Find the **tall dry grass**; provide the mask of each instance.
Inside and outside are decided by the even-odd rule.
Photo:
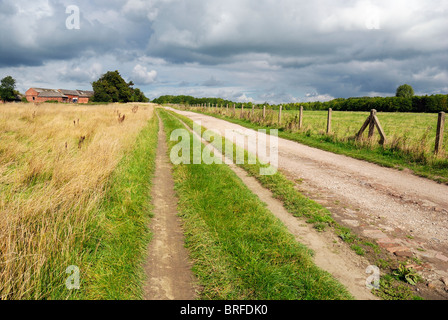
[[[94,240],[88,226],[98,222],[92,213],[103,197],[107,180],[125,152],[131,148],[138,134],[153,115],[153,105],[140,105],[138,109],[133,105],[81,106],[46,104],[40,105],[24,104],[9,104],[0,106],[0,299],[46,299],[58,296],[55,292],[62,292],[68,275],[64,273],[68,266],[81,262],[84,252],[79,251],[79,243]]]

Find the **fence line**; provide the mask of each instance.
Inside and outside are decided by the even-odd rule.
[[[363,133],[368,127],[368,139],[372,140],[376,128],[381,138],[378,142],[382,145],[384,145],[388,142],[382,126],[377,116],[377,110],[373,109],[361,128],[355,136],[356,139],[361,139]],[[444,154],[443,147],[446,116],[446,112],[440,112],[438,115],[437,129],[435,142],[434,155],[439,156]],[[255,110],[255,105],[252,105],[251,111],[244,112],[244,104],[242,104],[241,109],[240,119],[246,119],[252,122],[266,121],[268,115],[268,111],[265,105],[261,108],[257,116]],[[236,104],[233,104],[233,109],[229,115],[229,105],[223,106],[222,104],[220,110],[218,103],[215,108],[209,104],[204,103],[193,106],[193,107],[197,107],[203,112],[214,112],[235,118],[237,117]],[[294,124],[288,123],[285,128],[290,129],[296,128],[299,130],[303,130],[305,118],[304,115],[304,107],[300,106],[298,118],[296,116]],[[332,135],[332,130],[333,110],[330,108],[327,115],[326,132],[327,135]],[[283,122],[283,106],[279,106],[277,125],[282,126]],[[275,111],[273,110],[269,110],[269,114],[271,125],[275,125]],[[186,109],[188,107],[182,106]]]

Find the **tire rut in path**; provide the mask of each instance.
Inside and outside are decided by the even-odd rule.
[[[177,215],[177,200],[174,189],[174,181],[172,175],[172,165],[168,156],[168,147],[166,141],[166,136],[161,119],[159,118],[158,148],[157,151],[155,176],[153,180],[152,195],[152,203],[154,207],[154,216],[151,220],[150,226],[153,237],[148,248],[148,252],[147,261],[144,268],[146,274],[147,280],[144,286],[144,300],[193,300],[197,297],[194,285],[195,279],[191,269],[191,263],[189,262],[188,253],[184,245],[184,237],[180,219]]]

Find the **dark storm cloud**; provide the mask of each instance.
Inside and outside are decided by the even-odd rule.
[[[411,83],[418,92],[431,94],[448,90],[448,38],[446,34],[448,27],[448,5],[446,1],[387,0],[323,0],[319,1],[275,0],[123,0],[75,1],[81,12],[81,30],[67,30],[65,23],[68,16],[64,10],[74,1],[64,0],[24,0],[20,1],[4,0],[0,3],[0,70],[17,66],[50,66],[57,61],[65,61],[65,69],[57,74],[60,79],[90,79],[96,76],[99,70],[119,69],[130,76],[136,76],[143,85],[160,86],[156,92],[161,92],[167,83],[166,91],[185,86],[225,90],[244,100],[256,99],[289,100],[318,98],[345,97],[359,95],[391,95],[399,84]],[[79,61],[89,61],[85,66],[77,65]],[[232,91],[228,87],[239,88]]]
[[[84,6],[80,5],[80,29],[67,29],[66,22],[71,14],[66,12],[68,5],[56,0],[48,1],[22,1],[18,3],[6,0],[1,6],[10,8],[10,14],[4,16],[0,22],[1,33],[0,42],[4,45],[0,46],[0,67],[25,65],[30,66],[42,65],[46,62],[54,60],[69,60],[93,52],[98,56],[107,52],[132,44],[137,47],[141,39],[136,31],[137,27],[133,24],[135,30],[131,28],[125,30],[125,25],[121,25],[122,21],[117,21],[117,25],[101,23],[98,19],[88,19],[90,10],[96,10],[86,2]],[[120,7],[116,7],[117,13]],[[27,7],[28,3],[32,5]]]
[[[148,47],[148,54],[161,57],[175,64],[194,63],[223,69],[232,64],[248,67],[239,70],[263,72],[263,70],[251,68],[256,55],[265,54],[264,65],[268,68],[278,68],[277,72],[297,85],[314,87],[319,92],[336,96],[362,95],[375,93],[390,94],[402,82],[412,82],[422,92],[437,92],[441,86],[447,86],[439,80],[446,77],[448,60],[445,53],[448,48],[448,42],[444,34],[448,30],[447,15],[447,4],[441,1],[432,1],[424,4],[416,1],[324,1],[309,3],[293,1],[226,1],[216,1],[200,6],[201,1],[180,2],[183,6],[161,6],[158,15],[160,19],[153,23],[154,34]],[[422,73],[429,65],[436,65],[441,72],[432,76],[430,72]],[[297,79],[290,75],[294,72],[298,75]],[[272,96],[285,96],[278,92]]]
[[[214,76],[211,76],[210,79],[209,79],[202,83],[203,86],[210,87],[216,87],[224,85],[224,83],[223,82],[216,79],[215,78]]]

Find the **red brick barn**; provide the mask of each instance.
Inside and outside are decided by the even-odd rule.
[[[77,90],[79,94],[79,98],[78,103],[83,104],[84,104],[88,103],[93,96],[95,92],[91,91]]]
[[[59,89],[58,91],[64,95],[68,97],[68,101],[66,102],[73,103],[77,103],[79,98],[79,94],[77,90],[71,90]]]
[[[59,91],[55,89],[34,88],[30,88],[26,93],[26,95],[27,101],[32,102],[44,102],[49,101],[68,102],[68,96],[67,96],[63,94]]]

